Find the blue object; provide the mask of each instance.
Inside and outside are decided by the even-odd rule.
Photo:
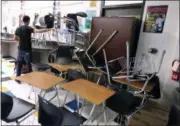
[[[10,91],[5,91],[4,93],[10,96],[15,97],[15,95]]]
[[[74,111],[77,111],[78,110],[77,101],[75,99],[71,101],[70,102],[65,104],[66,106]],[[79,109],[83,106],[81,105],[83,104],[79,103]]]

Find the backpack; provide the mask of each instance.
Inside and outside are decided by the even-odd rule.
[[[69,69],[67,72],[66,80],[69,82],[74,80],[81,79],[85,79],[86,77],[82,72],[75,70]]]

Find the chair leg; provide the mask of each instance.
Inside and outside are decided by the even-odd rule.
[[[16,120],[16,125],[19,126],[20,126],[20,123],[17,121]]]
[[[33,91],[33,87],[32,85],[29,93],[28,98],[29,99],[30,99],[32,91]]]
[[[101,78],[101,77],[102,76],[100,76],[97,81],[96,83],[98,86]]]
[[[131,115],[129,116],[124,116],[126,117],[125,124],[126,125],[128,126],[130,123]]]
[[[126,117],[123,115],[121,115],[120,125],[121,123],[121,125],[125,125],[125,123]]]

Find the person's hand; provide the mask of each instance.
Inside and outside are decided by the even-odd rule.
[[[51,28],[51,29],[53,32],[57,30],[55,28]]]

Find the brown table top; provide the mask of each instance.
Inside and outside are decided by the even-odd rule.
[[[14,78],[23,82],[25,82],[31,85],[41,89],[46,90],[56,85],[64,80],[63,78],[57,77],[53,75],[43,72],[32,72],[30,73],[25,74],[22,76],[21,76]]]
[[[130,82],[129,84],[126,78],[122,78],[120,79],[113,79],[114,81],[119,83],[124,84],[131,86],[135,88],[142,89],[144,85],[145,82],[138,81]],[[149,82],[146,87],[145,89],[146,91],[150,91],[153,87],[153,84]]]
[[[72,81],[65,84],[60,87],[64,88],[66,90],[71,91],[71,92],[76,94],[94,104],[98,105],[110,97],[116,92],[112,90],[96,84],[96,83],[91,82],[87,80],[81,79],[77,79],[79,80]]]
[[[49,63],[50,66],[60,71],[65,72],[69,70],[70,69],[75,69],[80,68],[81,70],[81,66],[79,65],[63,65],[55,63]]]

